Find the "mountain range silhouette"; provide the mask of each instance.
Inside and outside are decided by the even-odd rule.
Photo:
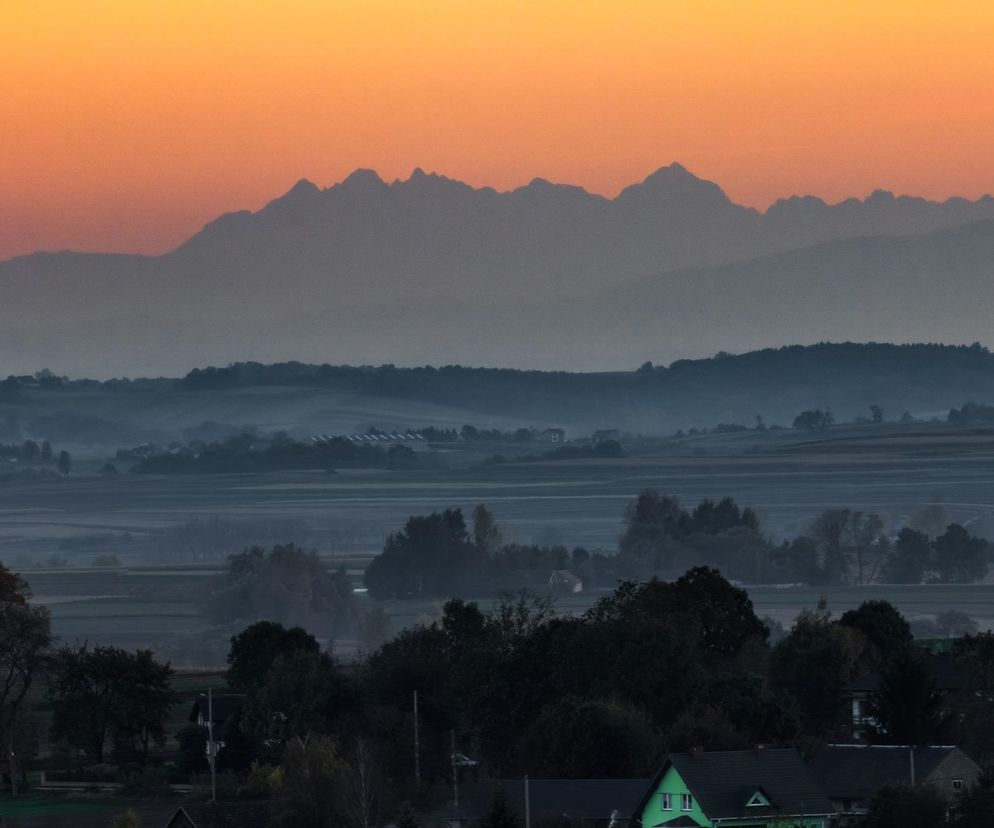
[[[812,196],[783,198],[763,212],[732,202],[718,185],[672,163],[609,198],[539,178],[505,193],[415,169],[408,179],[386,182],[373,170],[360,169],[326,189],[303,179],[259,211],[224,214],[168,254],[151,257],[113,254],[39,253],[0,263],[0,359],[9,373],[42,367],[93,374],[169,372],[223,360],[296,358],[335,362],[455,362],[580,368],[629,367],[642,357],[657,360],[821,339],[984,340],[994,287],[994,198],[931,200],[879,191],[832,205]]]

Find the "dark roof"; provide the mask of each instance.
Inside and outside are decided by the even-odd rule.
[[[586,780],[564,779],[537,779],[529,781],[529,796],[532,819],[559,818],[609,820],[614,812],[623,819],[633,812],[635,804],[643,795],[649,782],[643,779],[600,779]],[[510,806],[519,816],[524,817],[524,779],[515,779],[465,785],[460,787],[460,816],[471,819],[482,817],[490,807],[496,788],[502,788]]]
[[[166,828],[262,828],[269,824],[271,813],[270,805],[266,802],[219,802],[217,803],[188,803],[178,808],[171,819],[166,824]]]
[[[214,724],[223,723],[234,714],[240,712],[245,696],[238,694],[214,694],[212,702],[210,706]],[[207,694],[201,693],[193,705],[188,718],[189,722],[196,722],[201,711],[206,722],[208,715],[209,702]]]
[[[792,749],[758,749],[760,750],[703,752],[699,754],[679,753],[670,754],[632,813],[634,820],[638,819],[671,765],[678,772],[709,820],[780,815],[805,815],[832,814],[834,810],[826,797],[814,782],[797,752]],[[757,806],[747,807],[746,803],[756,791],[761,791],[771,803],[770,807]]]
[[[813,777],[830,798],[859,800],[870,798],[885,784],[910,784],[911,774],[911,747],[902,746],[827,745],[811,761],[809,769]],[[927,746],[913,748],[916,781],[925,781],[941,762],[958,749],[953,746]]]

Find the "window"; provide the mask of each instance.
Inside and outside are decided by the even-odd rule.
[[[668,811],[672,810],[672,794],[668,793],[661,793],[661,807],[663,811]]]
[[[963,780],[960,778],[954,778],[952,781],[952,788],[954,792],[961,792],[963,787]]]
[[[747,807],[769,807],[770,803],[766,796],[761,791],[757,790],[752,796],[746,804]]]
[[[681,795],[681,810],[688,811],[692,810],[693,802],[692,794],[686,793]]]

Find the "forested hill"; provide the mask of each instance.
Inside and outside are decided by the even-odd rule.
[[[74,438],[74,426],[109,439],[115,428],[175,433],[207,421],[284,428],[297,434],[436,424],[562,425],[572,432],[601,427],[661,434],[688,427],[710,427],[720,423],[754,424],[757,414],[769,424],[789,425],[800,410],[830,406],[839,421],[868,415],[870,405],[882,406],[886,420],[896,420],[906,412],[918,418],[942,417],[965,402],[994,403],[994,355],[981,346],[906,345],[841,343],[768,349],[739,355],[720,354],[708,359],[678,361],[664,367],[647,364],[631,372],[587,373],[526,371],[455,366],[407,368],[391,366],[357,367],[295,363],[239,363],[223,368],[197,369],[177,379],[65,380],[49,372],[35,377],[11,377],[0,385],[0,422],[63,442]]]
[[[941,412],[965,400],[994,401],[994,355],[980,346],[907,345],[845,343],[810,346],[794,346],[736,355],[721,353],[710,359],[676,361],[668,366],[644,365],[633,372],[589,373],[525,371],[447,366],[438,368],[352,367],[290,363],[267,365],[245,363],[193,371],[180,382],[185,389],[310,385],[343,388],[372,395],[442,403],[505,415],[572,419],[583,411],[604,423],[648,428],[654,418],[705,425],[733,420],[751,422],[757,413],[773,420],[791,418],[801,407],[831,406],[843,417],[865,414],[869,404],[883,405],[896,418],[907,410],[921,417]]]

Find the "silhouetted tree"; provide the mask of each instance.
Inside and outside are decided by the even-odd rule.
[[[282,624],[270,621],[259,621],[231,638],[231,645],[227,658],[228,668],[225,679],[233,689],[244,690],[260,686],[278,657],[292,655],[299,652],[317,654],[321,651],[319,642],[301,627],[284,628]]]
[[[775,686],[786,692],[797,701],[805,730],[812,735],[829,736],[835,732],[844,718],[844,689],[851,676],[851,663],[844,638],[831,622],[827,609],[820,608],[816,611],[805,611],[800,614],[794,626],[784,639],[774,648],[770,664],[770,679]]]
[[[837,622],[840,626],[849,627],[859,631],[866,639],[869,645],[868,661],[867,668],[874,669],[882,667],[893,653],[901,651],[913,645],[913,638],[909,624],[902,614],[889,602],[882,600],[864,601],[858,608],[844,612]]]
[[[871,741],[884,744],[913,745],[926,745],[939,743],[948,728],[948,721],[943,709],[944,696],[936,688],[936,680],[923,655],[911,647],[906,647],[894,655],[882,673],[878,688],[870,697],[869,710],[874,723],[869,726]]]
[[[85,751],[95,762],[102,762],[108,737],[121,749],[126,743],[133,743],[142,758],[147,758],[151,743],[162,744],[165,738],[164,723],[174,700],[171,687],[172,668],[154,659],[150,651],[140,650],[132,653],[113,647],[96,647],[91,650],[84,646],[77,649],[66,647],[57,653],[48,688],[48,697],[53,709],[52,736]]]
[[[445,595],[464,587],[468,576],[478,570],[478,550],[469,539],[461,510],[455,509],[420,517],[411,517],[401,532],[389,536],[382,552],[367,567],[364,577],[366,585],[375,598]]]
[[[984,539],[972,536],[962,525],[950,524],[943,535],[936,538],[933,542],[934,555],[932,567],[937,581],[944,583],[971,583],[984,578],[988,573],[987,543]]]
[[[834,424],[834,417],[830,409],[816,409],[806,410],[797,415],[793,422],[794,429],[823,430]]]
[[[931,785],[887,785],[877,792],[872,798],[863,824],[864,828],[935,828],[945,823],[946,803],[939,792]]]
[[[518,819],[509,804],[502,788],[498,787],[495,791],[488,809],[480,821],[480,828],[518,828]]]
[[[922,582],[929,566],[932,554],[931,540],[922,532],[909,528],[904,528],[899,532],[890,554],[882,568],[882,577],[886,582],[904,584],[918,584]]]
[[[12,795],[16,796],[18,778],[16,745],[25,704],[37,680],[43,676],[49,667],[53,641],[48,607],[28,604],[32,592],[26,581],[0,564],[0,678],[0,743],[9,757]]]
[[[585,700],[574,696],[566,696],[545,708],[528,728],[523,739],[523,761],[530,774],[537,777],[589,779],[600,778],[638,778],[650,772],[657,753],[658,738],[651,723],[645,716],[630,708],[617,703]]]

